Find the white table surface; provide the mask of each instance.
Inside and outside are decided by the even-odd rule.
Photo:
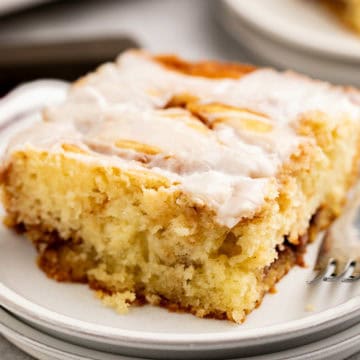
[[[86,37],[90,34],[108,34],[127,33],[135,37],[143,47],[155,52],[161,52],[176,53],[191,59],[203,59],[210,58],[228,60],[234,60],[254,63],[258,62],[248,54],[215,23],[213,5],[214,0],[94,0],[86,1],[82,0],[54,4],[49,7],[41,8],[37,11],[0,19],[0,41],[17,41],[25,39],[29,41],[47,39],[54,40],[75,34]],[[30,356],[26,355],[0,336],[0,360],[32,360]],[[351,360],[360,360],[360,354],[352,356]]]

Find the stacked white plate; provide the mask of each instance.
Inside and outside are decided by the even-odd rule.
[[[320,78],[338,83],[355,85],[360,86],[360,34],[355,34],[340,23],[337,18],[317,1],[297,0],[258,0],[254,1],[242,0],[222,0],[219,14],[223,25],[238,41],[255,55],[257,59],[262,59],[264,64],[270,64],[282,68],[290,68]]]
[[[0,328],[0,332],[23,350],[41,359],[99,359],[103,360],[135,358],[188,359],[206,359],[227,358],[261,360],[274,359],[341,359],[360,350],[360,284],[336,284],[322,283],[312,287],[305,282],[314,276],[312,269],[319,243],[311,244],[306,257],[308,268],[295,267],[278,285],[276,294],[266,296],[261,306],[250,315],[244,324],[239,325],[226,321],[200,319],[188,314],[171,313],[164,309],[148,306],[134,308],[126,315],[119,315],[103,305],[85,285],[58,283],[47,278],[36,266],[36,254],[31,244],[22,237],[0,225]],[[62,82],[40,81],[19,90],[11,96],[0,102],[0,144],[4,145],[11,134],[16,129],[39,119],[36,113],[26,116],[27,109],[36,109],[40,104],[36,103],[45,91],[47,101],[56,102],[65,97],[66,87]],[[11,118],[13,126],[4,126]]]

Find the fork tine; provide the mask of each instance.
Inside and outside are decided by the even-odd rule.
[[[319,282],[320,281],[334,281],[332,280],[328,280],[333,278],[336,267],[336,260],[332,258],[330,258],[325,268],[317,274],[315,278],[309,281],[308,280],[308,284],[314,284]]]
[[[335,279],[331,281],[336,281],[338,280],[343,282],[343,280],[348,278],[351,277],[354,271],[356,265],[356,261],[352,260],[348,260],[348,261],[344,267],[342,272],[334,278]]]
[[[338,276],[336,275],[337,261],[336,259],[332,258],[329,261],[326,274],[324,275],[322,280],[326,282],[334,282],[338,280]]]
[[[360,275],[355,275],[357,276],[352,275],[347,278],[342,280],[342,282],[346,282],[344,283],[350,282],[348,283],[354,282],[360,280]]]
[[[350,270],[348,274],[345,274],[348,276],[344,276],[344,277],[341,281],[346,283],[347,282],[352,282],[356,281],[360,279],[360,275],[353,275],[355,269],[357,264],[356,261],[351,261],[349,267],[351,269],[351,273]]]

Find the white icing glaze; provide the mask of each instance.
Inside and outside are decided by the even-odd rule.
[[[140,52],[128,52],[119,58],[115,64],[107,64],[72,88],[64,104],[47,109],[45,115],[46,121],[36,125],[30,130],[14,139],[10,151],[26,146],[54,151],[63,151],[61,147],[63,143],[75,144],[91,152],[91,156],[71,154],[85,161],[93,161],[124,168],[137,168],[162,174],[174,182],[173,187],[190,194],[195,203],[207,205],[215,211],[217,220],[228,227],[234,226],[242,217],[250,216],[263,205],[266,198],[276,196],[274,176],[282,163],[286,161],[302,142],[313,141],[295,134],[294,126],[301,115],[309,111],[320,110],[333,116],[344,115],[358,121],[360,117],[360,109],[341,87],[333,87],[326,83],[313,81],[291,73],[279,73],[269,69],[257,70],[238,79],[212,79],[188,76],[165,68]],[[272,127],[271,131],[262,133],[251,130],[231,127],[228,123],[216,124],[215,120],[231,115],[236,121],[236,115],[226,110],[211,114],[206,120],[212,131],[205,127],[188,110],[163,108],[177,94],[190,94],[196,96],[202,104],[219,103],[263,113],[264,122]],[[143,156],[143,163],[139,159],[139,153],[115,146],[119,140],[135,141],[160,150],[157,154]]]

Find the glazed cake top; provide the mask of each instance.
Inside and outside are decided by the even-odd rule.
[[[276,196],[276,173],[302,143],[315,141],[295,134],[298,120],[309,112],[320,111],[333,118],[345,116],[357,122],[360,118],[359,98],[357,94],[324,82],[314,81],[293,73],[239,66],[231,73],[231,64],[227,76],[217,77],[215,72],[200,77],[193,68],[187,68],[186,63],[173,59],[173,63],[181,66],[171,66],[171,58],[154,58],[141,51],[129,51],[119,57],[116,62],[103,65],[94,73],[78,81],[70,90],[64,103],[44,110],[43,120],[15,138],[9,148],[8,153],[25,148],[44,149],[48,151],[64,152],[63,144],[70,144],[84,150],[85,154],[70,154],[86,161],[96,161],[102,164],[154,172],[167,177],[173,183],[169,188],[178,189],[191,195],[194,203],[207,206],[214,210],[219,223],[232,227],[243,217],[250,216],[263,205],[266,198]],[[211,72],[213,64],[209,63],[200,67]],[[223,65],[218,72],[227,68]]]

